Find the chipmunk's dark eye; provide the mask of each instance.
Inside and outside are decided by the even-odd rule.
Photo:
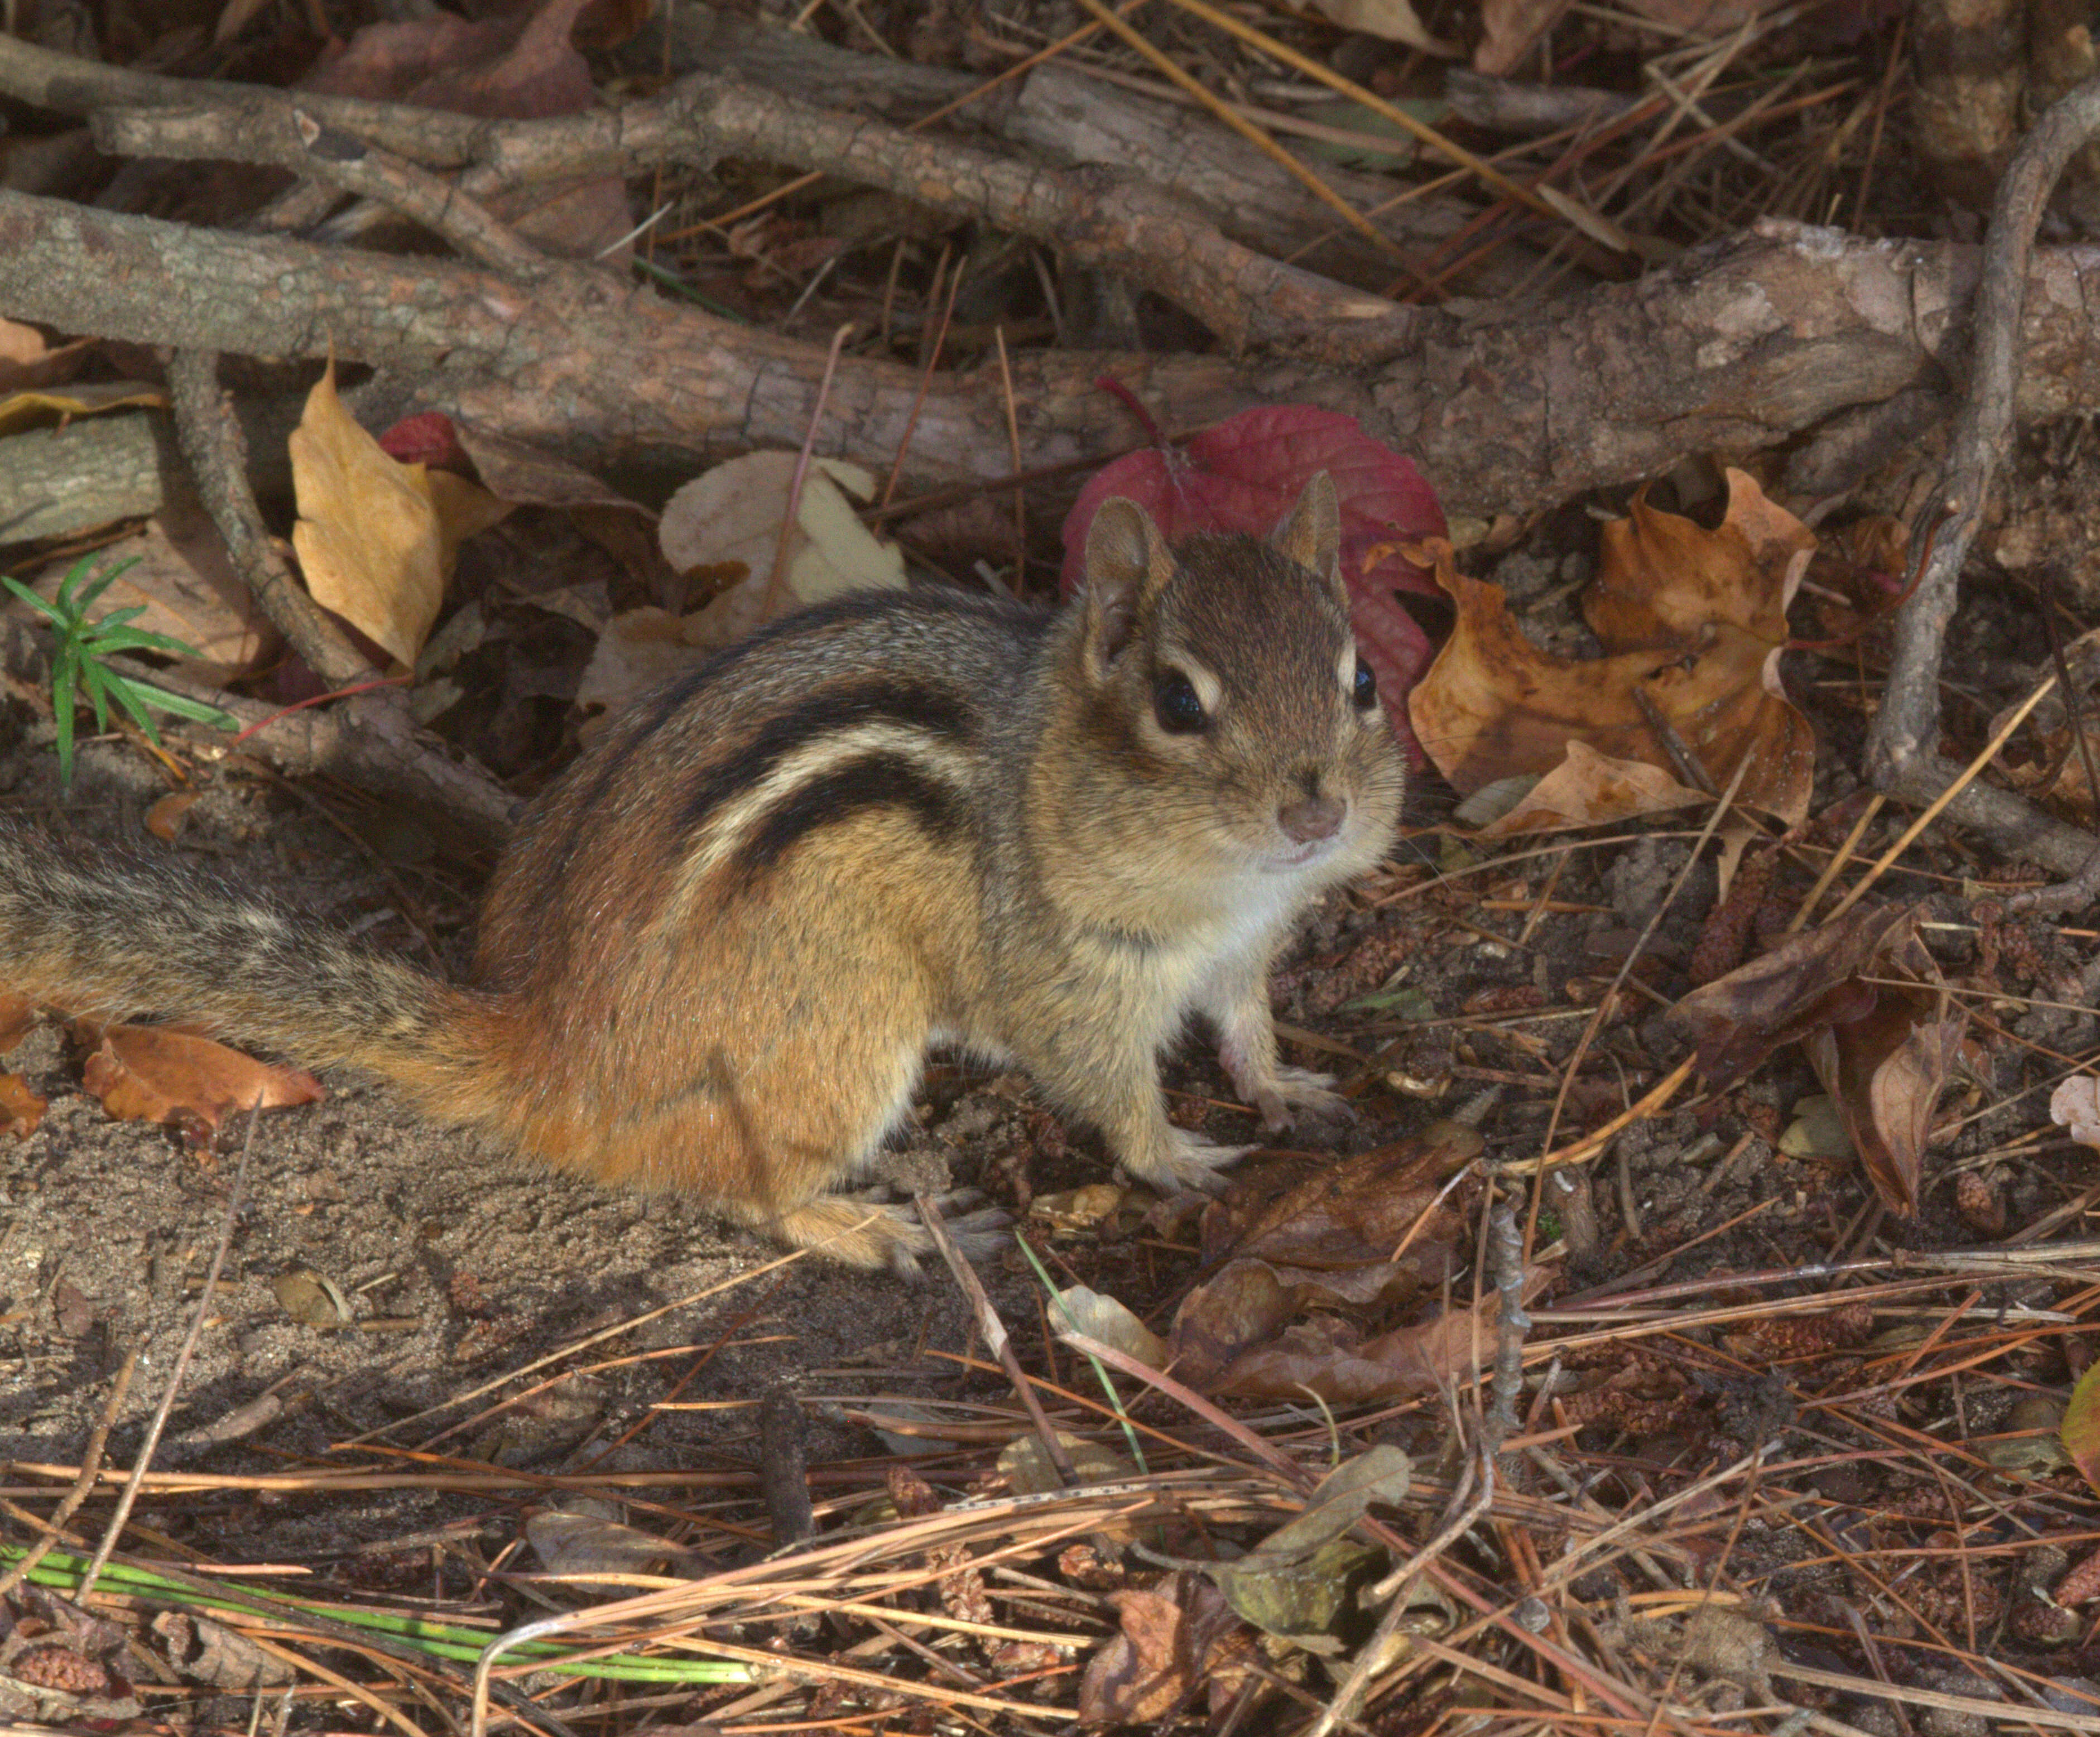
[[[1379,692],[1375,675],[1365,661],[1359,655],[1356,663],[1352,692],[1352,703],[1357,710],[1368,712],[1378,703]]]
[[[1178,671],[1167,669],[1156,677],[1153,690],[1155,716],[1161,728],[1170,734],[1188,734],[1202,730],[1207,721],[1200,697],[1187,676]]]

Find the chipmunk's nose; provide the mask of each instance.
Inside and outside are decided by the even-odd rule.
[[[1277,822],[1283,833],[1295,844],[1311,844],[1333,837],[1339,831],[1346,813],[1346,804],[1332,795],[1321,793],[1317,775],[1309,775],[1305,781],[1306,791],[1284,803],[1277,811]]]

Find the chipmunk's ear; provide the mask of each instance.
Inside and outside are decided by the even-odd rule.
[[[1165,587],[1175,571],[1171,553],[1153,518],[1136,502],[1120,496],[1104,501],[1095,514],[1088,534],[1085,561],[1085,642],[1089,662],[1096,674],[1104,674],[1127,643],[1139,611]]]
[[[1339,569],[1339,517],[1337,492],[1330,474],[1321,470],[1308,483],[1294,509],[1272,533],[1271,544],[1282,555],[1326,579],[1347,606],[1348,597]]]

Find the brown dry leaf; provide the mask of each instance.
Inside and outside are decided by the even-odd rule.
[[[0,989],[0,1056],[5,1056],[16,1047],[34,1026],[36,1021],[35,1004],[25,997]]]
[[[165,1027],[120,1025],[99,1028],[82,1021],[75,1029],[96,1045],[84,1069],[84,1082],[114,1119],[171,1123],[190,1129],[216,1130],[228,1118],[250,1110],[259,1099],[265,1110],[320,1101],[324,1090],[311,1076],[298,1069],[271,1066],[203,1037]]]
[[[1906,1216],[1917,1210],[1924,1148],[1935,1104],[1957,1056],[1966,1020],[1956,1012],[1935,963],[1918,937],[1917,908],[1891,906],[1855,910],[1821,928],[1792,937],[1775,950],[1684,997],[1668,1017],[1696,1043],[1700,1074],[1710,1091],[1726,1089],[1785,1042],[1801,1041],[1882,1200]]]
[[[584,468],[527,443],[457,418],[452,425],[459,445],[471,461],[483,485],[502,501],[560,508],[608,507],[621,509],[646,519],[655,517],[643,506],[619,493]]]
[[[95,339],[84,338],[53,347],[36,328],[0,317],[0,395],[46,387],[62,382],[77,369]]]
[[[1132,1589],[1110,1594],[1123,1629],[1089,1663],[1079,1690],[1080,1720],[1091,1723],[1136,1723],[1158,1721],[1207,1691],[1211,1707],[1219,1708],[1235,1697],[1246,1681],[1253,1640],[1214,1585],[1191,1576],[1177,1575],[1155,1589]]]
[[[501,499],[479,484],[450,470],[432,470],[426,474],[437,518],[441,575],[449,576],[456,563],[459,547],[467,538],[504,520],[514,509],[514,504]]]
[[[585,112],[598,100],[588,64],[571,38],[587,0],[545,0],[470,23],[447,11],[412,21],[368,24],[305,82],[304,88],[501,119],[536,119]],[[620,177],[598,174],[533,183],[501,193],[488,201],[491,209],[527,238],[571,257],[595,257],[619,244],[633,224]]]
[[[298,512],[292,537],[310,591],[316,601],[355,626],[404,665],[412,665],[438,615],[443,592],[443,538],[426,467],[398,463],[351,416],[335,390],[333,361],[310,394],[302,420],[289,441]]]
[[[146,830],[164,842],[172,843],[181,829],[187,813],[199,798],[199,792],[194,790],[173,791],[156,801],[148,810],[145,821]]]
[[[1302,1324],[1308,1309],[1369,1311],[1442,1284],[1459,1270],[1465,1215],[1444,1195],[1446,1184],[1483,1149],[1476,1131],[1441,1122],[1412,1139],[1322,1167],[1306,1179],[1282,1188],[1254,1175],[1205,1210],[1202,1236],[1206,1260],[1224,1263],[1185,1298],[1173,1322],[1171,1367],[1200,1391],[1270,1395],[1310,1391],[1331,1400],[1388,1398],[1434,1390],[1454,1373],[1453,1357],[1470,1355],[1478,1329],[1471,1315],[1460,1310],[1364,1342],[1356,1328],[1330,1316]],[[1490,1310],[1485,1342],[1493,1343]]]
[[[1211,1263],[1228,1254],[1329,1272],[1390,1264],[1404,1241],[1401,1262],[1423,1283],[1435,1285],[1450,1274],[1451,1241],[1460,1228],[1460,1215],[1449,1205],[1435,1206],[1445,1179],[1479,1156],[1485,1145],[1478,1132],[1456,1122],[1440,1122],[1406,1140],[1315,1168],[1277,1194],[1255,1184],[1237,1188],[1205,1210],[1202,1228],[1204,1259]]]
[[[1914,1217],[1919,1206],[1924,1153],[1939,1096],[1952,1070],[1966,1027],[1965,1017],[1950,1014],[1951,1001],[1944,989],[1898,990],[1881,985],[1873,1010],[1864,1017],[1811,1031],[1802,1040],[1805,1054],[1836,1105],[1881,1199],[1899,1214]]]
[[[0,1135],[23,1140],[34,1132],[46,1107],[46,1100],[33,1091],[21,1076],[0,1073]]]
[[[1454,1307],[1366,1341],[1354,1325],[1328,1314],[1289,1327],[1273,1338],[1242,1351],[1202,1386],[1206,1392],[1247,1397],[1282,1398],[1310,1393],[1335,1404],[1369,1404],[1440,1391],[1451,1385],[1470,1386],[1494,1352],[1499,1298],[1491,1293],[1476,1307]],[[1542,1277],[1542,1271],[1533,1268],[1526,1272],[1527,1292]]]
[[[1541,780],[1514,809],[1481,830],[1489,836],[1622,821],[1635,815],[1711,800],[1675,778],[1671,755],[1650,721],[1650,711],[1665,721],[1718,791],[1749,760],[1738,800],[1797,824],[1807,815],[1815,745],[1809,721],[1785,699],[1776,663],[1787,640],[1785,609],[1815,543],[1811,532],[1767,499],[1747,475],[1731,470],[1728,514],[1714,531],[1637,500],[1629,518],[1606,528],[1598,581],[1585,600],[1585,612],[1608,655],[1584,663],[1564,660],[1533,647],[1510,614],[1500,588],[1459,575],[1443,553],[1436,576],[1458,606],[1454,633],[1409,700],[1415,733],[1439,769],[1465,795],[1527,775]]]

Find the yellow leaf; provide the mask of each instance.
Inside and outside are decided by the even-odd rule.
[[[441,470],[426,473],[426,480],[436,513],[439,540],[441,575],[448,579],[456,562],[458,548],[468,537],[501,521],[513,511],[514,504],[501,499],[478,484],[455,473]]]
[[[160,389],[132,381],[69,386],[61,389],[17,390],[0,396],[0,434],[121,408],[165,405],[165,395]]]
[[[299,517],[292,536],[309,590],[317,602],[348,621],[404,665],[412,664],[436,619],[443,596],[443,544],[433,492],[424,465],[398,463],[351,417],[336,392],[332,364],[310,395],[301,423],[290,437],[289,447]]]

